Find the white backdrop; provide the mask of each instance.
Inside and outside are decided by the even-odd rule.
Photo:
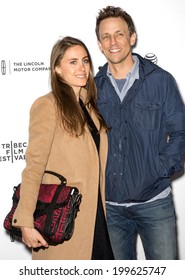
[[[0,59],[1,64],[0,81],[1,102],[0,107],[0,172],[1,176],[0,215],[0,260],[31,260],[31,255],[24,245],[17,242],[12,243],[3,228],[3,220],[11,205],[12,187],[21,181],[21,173],[24,166],[24,155],[27,141],[28,133],[29,110],[32,103],[37,97],[49,91],[49,59],[52,46],[59,37],[68,35],[80,38],[86,43],[91,53],[94,63],[95,73],[105,61],[97,46],[95,31],[95,23],[98,10],[108,5],[120,6],[128,12],[134,19],[138,35],[138,42],[134,51],[144,56],[151,53],[156,55],[158,65],[172,73],[176,79],[184,99],[185,99],[185,82],[183,69],[185,61],[185,4],[184,0],[157,0],[153,1],[141,0],[100,0],[96,1],[72,0],[65,1],[57,0],[32,0],[28,1],[22,0],[8,0],[0,2],[0,24],[1,28]],[[179,254],[181,260],[185,260],[185,207],[184,203],[185,193],[185,176],[183,175],[173,182],[173,189],[176,209],[178,228]],[[138,239],[138,259],[144,259],[141,243]]]

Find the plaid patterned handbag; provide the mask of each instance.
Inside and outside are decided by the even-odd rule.
[[[41,184],[40,187],[36,209],[34,213],[34,225],[35,227],[50,245],[56,245],[70,239],[73,234],[75,222],[79,208],[81,202],[82,196],[79,191],[76,187],[66,186],[67,182],[65,178],[61,175],[55,172],[46,170],[45,172],[56,176],[60,179],[61,183],[57,185],[58,184]],[[13,202],[12,208],[5,218],[4,223],[4,227],[10,235],[11,241],[15,241],[15,237],[21,237],[21,230],[18,228],[12,226],[12,219],[20,197],[20,193],[21,183],[16,187],[14,187],[14,193],[12,198]]]

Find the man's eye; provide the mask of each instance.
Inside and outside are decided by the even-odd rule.
[[[119,37],[124,36],[124,34],[122,33],[117,33],[116,36]]]
[[[110,38],[110,36],[108,35],[104,35],[102,38],[102,40],[106,40]]]

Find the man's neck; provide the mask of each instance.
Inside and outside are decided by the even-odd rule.
[[[115,64],[111,63],[112,62],[108,62],[109,68],[109,69],[111,73],[115,79],[125,79],[127,74],[129,73],[132,68],[134,64],[134,60],[131,55],[131,57],[130,57],[123,61],[119,63]]]

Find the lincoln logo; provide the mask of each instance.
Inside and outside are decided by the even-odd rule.
[[[6,64],[5,60],[2,60],[1,63],[1,71],[2,75],[5,75],[6,73]]]

